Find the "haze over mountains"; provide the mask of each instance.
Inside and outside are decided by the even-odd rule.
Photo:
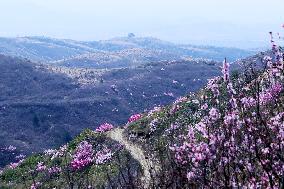
[[[100,68],[114,68],[140,65],[146,63],[167,60],[183,60],[191,58],[199,58],[210,59],[218,61],[222,61],[226,57],[231,61],[251,55],[255,53],[254,51],[238,49],[236,48],[228,48],[180,44],[176,44],[149,37],[137,37],[133,34],[126,37],[119,37],[108,40],[98,41],[79,41],[64,39],[56,39],[45,37],[30,37],[8,38],[0,38],[0,53],[6,55],[26,58],[33,61],[71,67]]]

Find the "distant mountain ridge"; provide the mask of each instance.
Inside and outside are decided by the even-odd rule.
[[[157,61],[170,60],[182,60],[185,58],[202,58],[211,59],[217,61],[221,61],[226,57],[231,61],[251,55],[255,53],[254,51],[245,50],[234,48],[229,48],[191,45],[182,45],[164,41],[151,37],[118,37],[107,40],[95,41],[80,41],[65,39],[57,39],[45,37],[19,37],[17,38],[0,38],[0,54],[17,57],[26,58],[33,61],[57,64],[61,66],[81,67],[100,68],[105,66],[108,67],[117,67],[134,66]]]

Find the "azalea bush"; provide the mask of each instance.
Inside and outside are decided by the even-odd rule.
[[[170,149],[173,153],[175,161],[183,171],[189,185],[198,187],[231,188],[280,188],[284,187],[284,120],[283,97],[283,54],[278,46],[272,41],[272,57],[264,57],[262,69],[257,70],[251,67],[240,77],[233,80],[229,78],[229,64],[225,61],[222,69],[223,77],[217,77],[210,80],[200,99],[200,109],[197,115],[199,119],[194,123],[188,125],[187,133],[178,137],[175,142],[171,144]]]
[[[14,166],[7,166],[0,174],[0,188],[8,186],[14,188],[31,188],[35,189],[42,188],[100,188],[107,186],[112,187],[129,187],[134,185],[139,180],[134,178],[134,175],[138,176],[140,173],[140,168],[137,162],[131,158],[131,157],[122,145],[109,139],[106,136],[90,130],[86,130],[67,145],[64,145],[57,149],[50,149],[46,150],[41,154],[37,154],[21,160],[19,162],[10,164]]]
[[[128,120],[128,123],[131,123],[136,121],[142,118],[142,114],[133,114],[135,115],[131,115]]]
[[[171,105],[155,108],[145,117],[127,127],[126,131],[133,142],[142,146],[149,157],[160,165],[160,170],[153,170],[153,178],[152,188],[163,186],[170,188],[284,188],[284,182],[284,111],[284,90],[283,55],[281,47],[276,45],[273,37],[271,37],[272,50],[259,58],[257,62],[239,62],[238,70],[234,71],[230,70],[231,65],[225,60],[221,69],[222,75],[209,80],[207,85],[197,93],[191,93],[185,97],[179,98]]]
[[[104,132],[112,130],[114,128],[112,124],[106,123],[102,124],[94,131],[99,132]]]

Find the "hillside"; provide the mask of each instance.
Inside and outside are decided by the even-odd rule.
[[[108,40],[94,41],[79,41],[63,39],[56,39],[45,37],[20,37],[16,38],[0,38],[0,54],[17,57],[26,58],[35,62],[56,63],[59,65],[76,67],[100,68],[133,66],[134,65],[167,60],[167,61],[180,60],[191,58],[198,58],[211,59],[217,61],[222,61],[226,57],[231,61],[252,55],[256,52],[253,51],[234,48],[228,48],[204,46],[182,45],[172,43],[149,37],[121,37]]]
[[[223,75],[210,79],[205,87],[199,91],[180,98],[171,104],[163,107],[155,107],[150,111],[133,115],[129,118],[127,124],[115,129],[111,124],[105,123],[95,130],[86,130],[66,145],[56,150],[51,150],[29,157],[7,167],[0,177],[3,186],[46,188],[58,187],[81,188],[239,188],[283,188],[284,144],[284,96],[283,85],[284,81],[283,60],[279,48],[275,48],[272,52],[272,58],[266,56],[263,60],[264,68],[255,67],[254,63],[245,64],[242,72],[230,72],[228,63],[224,62],[222,70]]]
[[[98,69],[111,68],[118,68],[133,67],[153,62],[164,61],[171,61],[180,60],[181,56],[174,53],[161,50],[148,49],[136,48],[128,49],[112,52],[99,52],[91,53],[80,55],[67,59],[52,62],[53,65],[77,68],[94,68]]]
[[[0,137],[0,149],[4,148],[10,145],[17,146],[17,153],[25,153],[38,152],[48,148],[54,148],[70,140],[85,128],[96,129],[101,122],[109,122],[116,125],[124,124],[127,117],[136,112],[141,112],[155,106],[167,104],[173,101],[178,97],[190,92],[194,92],[206,83],[208,78],[219,75],[219,67],[212,62],[197,61],[169,62],[161,62],[149,64],[140,67],[119,69],[74,69],[63,67],[55,67],[32,63],[24,60],[2,56],[0,56]],[[10,156],[1,155],[1,166],[5,165]]]

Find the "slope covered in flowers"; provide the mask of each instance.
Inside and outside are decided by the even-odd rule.
[[[130,117],[127,124],[120,131],[127,142],[134,144],[144,151],[143,157],[151,162],[148,166],[149,177],[147,184],[147,188],[284,188],[284,88],[283,54],[280,47],[275,44],[272,37],[272,56],[263,58],[261,66],[252,64],[243,64],[243,72],[237,71],[230,72],[230,66],[225,60],[222,69],[223,76],[210,79],[205,87],[197,93],[193,93],[178,99],[171,105],[164,107],[156,107],[152,110],[143,114],[136,114]],[[0,177],[0,187],[5,188],[125,188],[145,188],[145,183],[141,182],[145,165],[133,158],[125,146],[117,142],[123,140],[112,140],[108,133],[113,132],[113,126],[109,124],[104,124],[95,131],[87,130],[70,143],[57,150],[49,150],[42,154],[37,155],[15,162],[3,170]]]
[[[1,173],[0,188],[106,188],[115,188],[119,186],[125,188],[129,187],[129,185],[140,185],[138,178],[141,174],[141,169],[139,163],[131,157],[131,155],[125,150],[124,146],[106,137],[106,133],[102,131],[96,131],[86,130],[72,141],[56,150],[50,149],[41,154],[34,155],[18,162],[12,163]]]
[[[276,46],[272,39],[273,49],[273,57],[264,57],[262,69],[255,69],[254,65],[243,65],[245,68],[243,73],[233,72],[230,77],[229,64],[225,61],[222,69],[223,77],[217,77],[210,80],[205,88],[199,92],[179,99],[171,106],[164,108],[157,108],[150,112],[137,123],[129,126],[127,130],[133,141],[137,142],[144,146],[148,153],[160,163],[162,168],[159,175],[155,180],[153,187],[166,186],[172,188],[238,188],[284,188],[284,118],[283,77],[283,54],[280,47]]]

